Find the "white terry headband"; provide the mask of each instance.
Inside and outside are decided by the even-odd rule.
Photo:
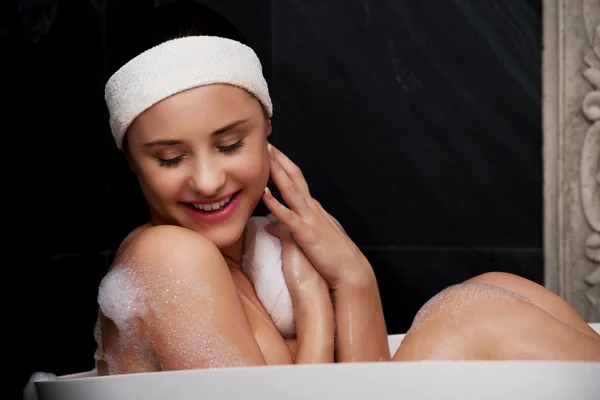
[[[253,95],[261,102],[269,117],[274,113],[267,83],[262,72],[262,66],[255,52],[247,46],[235,40],[212,36],[190,36],[167,41],[144,52],[132,59],[111,76],[105,87],[105,100],[109,112],[111,130],[118,148],[122,149],[123,138],[126,131],[135,118],[153,105],[170,96],[186,90],[201,86],[220,83],[233,85],[244,89]]]

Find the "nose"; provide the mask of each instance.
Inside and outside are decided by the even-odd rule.
[[[220,194],[220,190],[225,183],[226,177],[225,171],[219,163],[209,157],[206,157],[196,163],[193,170],[190,175],[189,179],[189,183],[192,189],[203,197],[209,198],[217,196]]]

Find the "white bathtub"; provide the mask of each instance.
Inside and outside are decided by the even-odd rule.
[[[600,400],[600,363],[532,361],[474,361],[370,363],[254,367],[145,373],[98,377],[94,371],[64,376],[56,380],[35,382],[40,400],[143,400],[174,399],[181,400],[246,399],[269,400],[322,399],[462,399],[528,399]],[[404,335],[390,335],[389,340],[391,350],[395,351]],[[600,333],[600,324],[590,324],[594,329]]]

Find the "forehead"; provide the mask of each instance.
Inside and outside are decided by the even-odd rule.
[[[221,128],[223,124],[227,124],[242,119],[249,119],[263,114],[263,109],[258,100],[245,90],[231,85],[223,84],[213,84],[190,89],[171,96],[159,102],[146,110],[135,119],[130,128],[129,133],[146,135],[153,132],[184,131],[191,128],[196,131],[200,127],[209,131]]]

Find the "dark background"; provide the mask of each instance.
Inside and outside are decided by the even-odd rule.
[[[541,0],[294,0],[201,0],[226,16],[246,35],[262,60],[275,104],[273,141],[302,168],[315,196],[343,225],[370,260],[378,276],[389,333],[402,333],[408,328],[416,311],[428,298],[445,287],[486,271],[508,271],[543,283],[542,214],[541,43]],[[9,371],[8,398],[18,398],[31,372],[44,371],[59,375],[92,370],[98,285],[124,235],[143,221],[146,209],[133,177],[113,144],[102,93],[113,54],[122,50],[123,38],[137,12],[153,5],[153,0],[5,0],[0,3],[0,39],[4,105],[1,113],[5,185],[3,191],[5,244],[0,255],[0,267],[4,272],[3,319],[5,366]]]

